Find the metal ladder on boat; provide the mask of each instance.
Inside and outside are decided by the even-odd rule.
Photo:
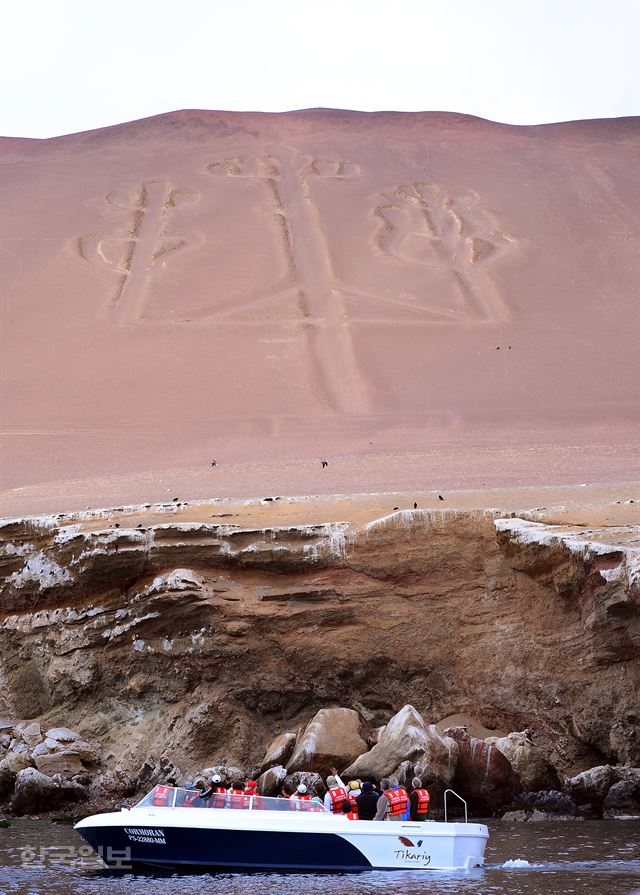
[[[464,806],[464,822],[467,823],[468,821],[467,802],[457,793],[451,789],[447,789],[444,793],[444,822],[447,823],[447,795],[450,793],[462,802]]]

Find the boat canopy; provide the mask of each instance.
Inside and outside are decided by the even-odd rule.
[[[241,793],[215,793],[207,800],[201,799],[200,790],[162,785],[157,785],[133,807],[194,808],[211,809],[259,810],[282,811],[300,811],[316,813],[329,813],[320,800],[309,800],[265,797],[258,794],[252,795]]]

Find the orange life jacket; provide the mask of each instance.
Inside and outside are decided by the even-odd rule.
[[[171,791],[171,787],[164,785],[156,785],[153,791],[153,806],[167,806],[168,804]]]
[[[184,800],[183,807],[202,807],[204,804],[198,791],[186,793]]]
[[[430,799],[430,794],[427,789],[421,788],[413,791],[418,795],[418,800],[416,814],[428,814]]]
[[[342,787],[336,787],[329,790],[329,794],[331,799],[331,811],[338,814],[342,813],[343,806],[348,800],[348,796],[346,790]]]
[[[408,796],[405,789],[401,787],[397,789],[391,789],[384,792],[389,802],[389,807],[388,816],[393,817],[399,816],[407,813],[407,804]]]

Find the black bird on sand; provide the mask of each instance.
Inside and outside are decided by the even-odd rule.
[[[440,494],[439,493],[438,498],[440,501],[444,501],[444,497]]]
[[[321,460],[321,462],[322,468],[326,468],[329,465],[327,460]]]
[[[216,460],[212,460],[211,465],[211,467],[215,467],[217,465],[217,461]]]
[[[417,509],[418,505],[417,506],[417,502],[414,502],[413,507],[415,509]]]

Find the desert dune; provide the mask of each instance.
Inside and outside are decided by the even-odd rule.
[[[313,110],[280,114],[183,111],[94,131],[44,140],[0,140],[2,207],[0,245],[2,296],[0,513],[50,512],[166,499],[169,491],[185,498],[491,488],[623,482],[638,478],[638,234],[638,120],[618,119],[519,128],[445,113],[369,113]]]

